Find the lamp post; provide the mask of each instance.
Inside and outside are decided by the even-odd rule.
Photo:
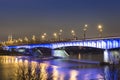
[[[45,36],[48,34],[46,33],[42,34]]]
[[[45,41],[47,34],[48,33],[43,33],[41,36],[42,41]]]
[[[86,23],[83,29],[83,38],[85,41],[86,37],[86,33],[88,26]]]
[[[40,40],[43,41],[48,41],[46,39],[47,33],[43,33],[40,37]]]
[[[59,42],[61,40],[61,36],[63,31],[61,28],[59,31]]]
[[[74,40],[75,38],[75,31],[73,30],[71,30],[71,33],[73,37]]]
[[[56,42],[57,39],[57,33],[53,33],[53,35],[55,39]]]
[[[99,32],[99,37],[101,38],[102,37],[103,27],[101,25],[97,25],[99,26],[97,27]]]
[[[45,35],[42,35],[41,38],[43,42],[45,39]]]

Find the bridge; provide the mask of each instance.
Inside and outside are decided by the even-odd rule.
[[[53,50],[53,51],[58,48],[62,48],[72,46],[76,46],[87,47],[96,48],[103,49],[104,50],[104,54],[105,60],[106,62],[110,61],[108,59],[110,54],[109,51],[111,49],[120,48],[120,37],[112,37],[110,38],[103,38],[93,39],[79,40],[64,41],[60,42],[59,41],[57,42],[47,43],[33,44],[20,45],[12,46],[5,46],[4,48],[8,50],[10,50],[14,48],[14,49],[25,48],[29,49],[42,47],[43,48],[48,48]]]
[[[76,46],[91,47],[103,49],[109,49],[120,48],[120,38],[118,37],[119,38],[115,37],[117,38],[106,38],[94,39],[80,40],[75,40],[67,41],[63,42],[65,41],[59,42],[47,43],[33,44],[22,45],[12,46],[7,46],[3,47],[6,48],[8,50],[14,48],[29,48],[29,49],[37,47],[43,47],[52,49],[64,47],[72,46]]]

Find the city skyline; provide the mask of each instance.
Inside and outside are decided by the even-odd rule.
[[[11,1],[7,0],[1,0],[0,3],[0,40],[7,40],[8,35],[13,35],[13,38],[24,38],[25,36],[30,37],[32,37],[32,35],[41,36],[41,34],[45,33],[51,38],[53,33],[55,32],[59,32],[60,29],[64,30],[63,31],[62,35],[64,35],[64,37],[71,37],[71,35],[70,31],[73,30],[77,33],[76,34],[79,38],[83,38],[83,29],[86,23],[88,26],[88,28],[86,33],[86,37],[90,38],[99,36],[98,33],[97,27],[98,25],[102,25],[103,27],[103,37],[108,36],[119,36],[120,32],[119,30],[120,28],[120,22],[119,24],[120,18],[120,4],[119,6],[120,1],[118,0],[111,0],[107,1],[103,0],[71,0],[67,1],[63,0],[35,0],[37,1],[29,0],[30,1],[26,0],[27,1],[22,0],[18,1],[12,0]]]

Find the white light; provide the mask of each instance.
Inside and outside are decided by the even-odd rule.
[[[109,62],[109,59],[108,54],[109,56],[108,50],[105,50],[104,53],[104,62]]]

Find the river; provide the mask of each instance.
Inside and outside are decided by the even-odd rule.
[[[0,80],[118,80],[120,79],[119,74],[119,69],[115,68],[111,68],[108,66],[100,66],[100,65],[96,63],[97,64],[83,63],[79,62],[79,60],[74,61],[74,60],[67,59],[61,58],[41,58],[43,59],[38,58],[34,58],[23,56],[0,56]]]

